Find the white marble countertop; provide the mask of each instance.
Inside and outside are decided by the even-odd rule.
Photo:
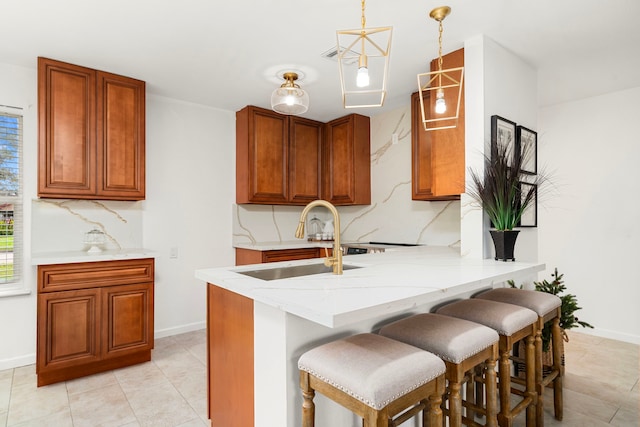
[[[379,253],[345,256],[344,264],[359,266],[363,268],[345,270],[343,275],[334,275],[330,273],[267,281],[243,275],[237,272],[287,266],[322,263],[322,259],[305,260],[222,268],[198,269],[195,273],[196,278],[322,325],[333,328],[344,326],[381,315],[390,315],[428,303],[453,299],[460,294],[492,286],[513,278],[516,282],[536,277],[536,273],[544,269],[544,263],[505,262],[488,259],[468,259],[460,257],[457,248],[420,246]]]
[[[142,248],[135,248],[131,249],[107,250],[97,253],[89,253],[86,251],[72,251],[50,252],[32,253],[31,262],[32,265],[44,265],[89,262],[119,260],[150,258],[154,258],[158,255],[153,251]]]
[[[273,241],[250,243],[235,243],[233,246],[237,248],[260,251],[274,250],[293,249],[314,248],[318,247],[322,248],[326,247],[328,248],[333,247],[333,241],[311,241],[300,239],[289,241]]]

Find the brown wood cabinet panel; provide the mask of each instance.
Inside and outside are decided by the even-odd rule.
[[[38,373],[72,366],[82,363],[96,362],[100,358],[99,331],[100,293],[95,290],[81,290],[52,293],[40,296],[38,302],[38,342],[37,351]]]
[[[333,251],[331,248],[327,248],[326,253],[324,248],[301,248],[291,249],[271,250],[263,251],[240,248],[236,248],[236,266],[272,262],[287,261],[309,259],[331,256]]]
[[[289,129],[287,116],[249,105],[236,113],[236,199],[237,203],[259,203],[282,204],[288,201],[288,135]]]
[[[145,82],[104,72],[98,72],[97,115],[98,147],[97,151],[100,162],[97,168],[98,186],[98,194],[103,197],[124,200],[139,200],[144,198],[145,194]]]
[[[208,361],[207,365],[208,375],[208,413],[212,427],[245,426],[254,426],[254,334],[253,301],[249,299],[211,284],[207,284],[207,301]]]
[[[153,343],[153,318],[151,314],[153,310],[153,284],[147,284],[118,286],[103,288],[103,302],[107,320],[103,328],[103,342],[106,343],[105,357],[113,357],[140,350],[151,350]]]
[[[38,269],[38,278],[39,292],[47,292],[128,284],[149,282],[153,282],[154,276],[154,259],[136,259],[134,260],[126,260],[65,264],[58,264],[42,266]]]
[[[38,58],[39,165],[38,197],[119,200],[144,200],[145,194],[145,82],[92,69],[45,58]]]
[[[325,141],[323,153],[323,198],[335,205],[350,205],[371,204],[370,155],[370,118],[356,114],[352,114],[332,121],[325,125]]]
[[[94,171],[96,160],[95,140],[96,136],[95,118],[95,72],[87,68],[45,59],[38,58],[38,71],[39,157],[38,163],[39,171],[39,195],[43,197],[53,197],[58,194],[65,194],[71,197],[88,196],[96,193],[96,177]]]
[[[36,369],[39,386],[97,373],[150,360],[154,337],[153,277],[154,259],[93,262],[86,263],[43,265],[38,266],[38,292]]]
[[[465,190],[465,119],[464,90],[463,92],[457,128],[432,131],[428,132],[424,130],[421,120],[419,93],[413,93],[411,100],[412,124],[412,200],[459,200],[460,196]],[[443,68],[459,67],[464,65],[464,50],[462,49],[443,56]],[[434,59],[431,64],[431,69],[435,70],[437,65]],[[427,95],[424,101],[428,106],[431,102]],[[448,105],[454,105],[453,100],[445,99]]]
[[[321,190],[321,165],[322,133],[323,123],[298,117],[292,116],[289,121],[289,199],[292,203],[305,205],[312,201],[320,198]]]

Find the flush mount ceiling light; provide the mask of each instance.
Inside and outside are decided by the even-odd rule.
[[[344,108],[369,107],[381,107],[385,101],[392,31],[392,27],[366,28],[365,7],[365,0],[361,0],[361,28],[352,30],[337,30],[337,54],[343,102]]]
[[[439,50],[437,62],[437,70],[417,75],[423,126],[426,131],[454,128],[457,126],[462,95],[464,67],[451,68],[443,70],[442,45],[443,21],[451,11],[450,7],[444,6],[433,9],[428,15],[439,23]],[[425,97],[428,101],[425,106]]]
[[[278,88],[273,91],[271,98],[271,105],[273,110],[280,113],[290,115],[296,115],[305,113],[308,109],[309,105],[309,95],[294,82],[298,79],[298,74],[295,72],[285,72],[282,76],[286,81]]]

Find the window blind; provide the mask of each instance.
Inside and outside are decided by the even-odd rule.
[[[21,283],[23,244],[23,181],[22,170],[23,126],[22,109],[0,105],[0,291],[9,284]]]

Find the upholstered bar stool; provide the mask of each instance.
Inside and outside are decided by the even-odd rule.
[[[538,417],[538,425],[542,427],[544,420],[543,395],[545,387],[553,381],[554,399],[554,415],[557,420],[563,420],[563,409],[561,360],[562,356],[561,349],[562,332],[560,327],[561,307],[562,302],[560,298],[549,293],[511,288],[497,288],[481,293],[475,297],[478,298],[507,303],[525,307],[537,313],[538,317],[538,322],[535,340],[536,360],[536,384],[538,395],[538,403],[537,407]],[[542,331],[545,324],[550,321],[552,322],[551,346],[552,365],[550,371],[544,375],[542,357],[543,350],[542,339]]]
[[[537,326],[537,316],[535,312],[526,308],[510,304],[480,299],[468,299],[458,301],[445,305],[436,311],[440,314],[464,319],[482,324],[495,330],[499,336],[498,390],[499,394],[500,409],[498,415],[498,424],[503,427],[509,427],[513,425],[514,418],[521,412],[526,409],[526,427],[532,427],[536,425],[536,411],[537,395],[535,383],[535,357],[534,342]],[[524,339],[526,343],[525,348],[525,387],[524,391],[511,387],[511,367],[510,352],[513,344]],[[521,400],[513,407],[511,406],[510,397],[511,393],[521,396]]]
[[[313,401],[316,390],[361,417],[365,427],[389,427],[396,426],[422,412],[424,426],[434,427],[442,425],[442,412],[440,406],[445,387],[445,365],[437,356],[413,346],[378,335],[366,333],[352,336],[322,345],[306,352],[299,358],[300,382],[303,396],[302,427],[313,427],[315,423],[315,405]]]
[[[483,425],[493,427],[497,425],[497,392],[495,367],[498,354],[499,336],[495,330],[480,324],[453,317],[430,313],[424,313],[399,320],[381,328],[379,334],[426,350],[440,357],[445,362],[446,370],[448,409],[443,402],[443,410],[449,417],[449,427],[458,427],[462,425],[475,426]],[[486,406],[478,406],[470,396],[463,402],[461,396],[461,385],[472,380],[476,366],[483,370],[486,395]],[[479,424],[472,418],[475,413],[485,414],[485,424]],[[470,411],[463,417],[463,405]]]

